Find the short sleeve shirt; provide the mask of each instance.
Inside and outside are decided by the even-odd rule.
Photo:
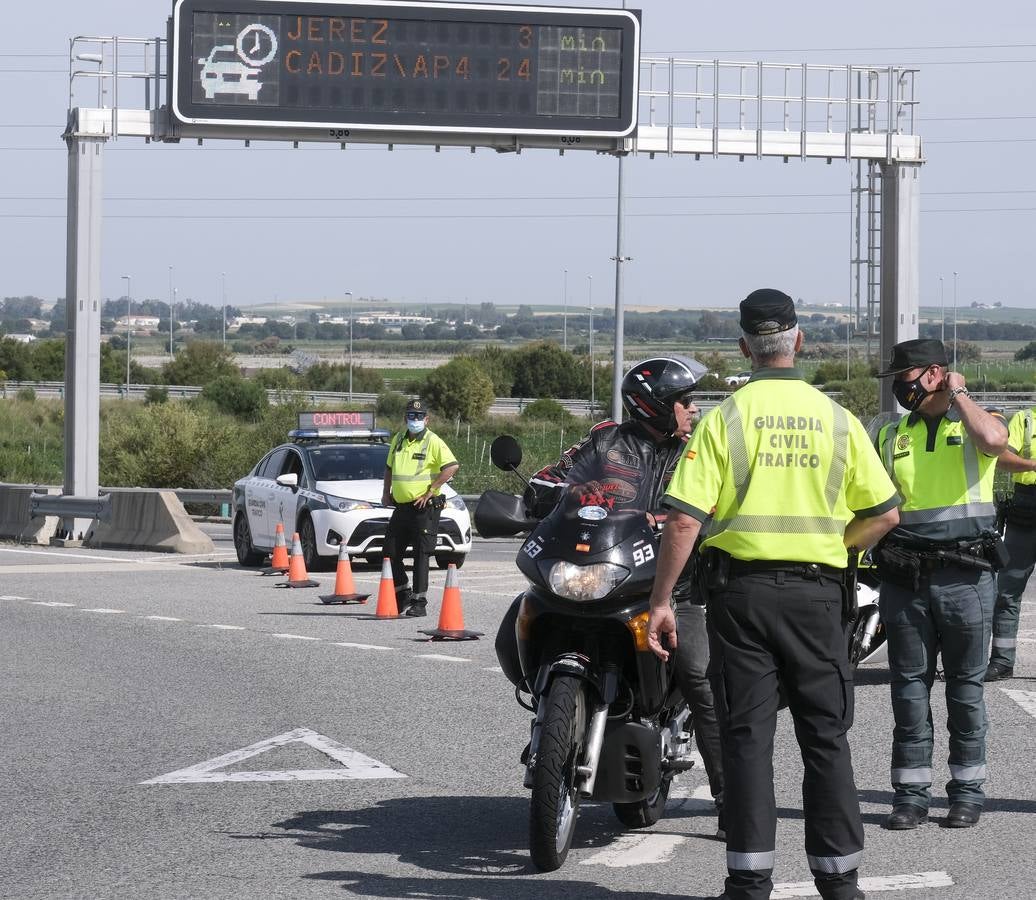
[[[1018,455],[1026,459],[1032,459],[1033,419],[1033,409],[1019,411],[1011,417],[1008,428],[1009,434],[1009,448]],[[1013,473],[1013,481],[1017,484],[1031,485],[1036,483],[1036,472]]]
[[[391,492],[396,503],[411,503],[426,492],[443,469],[458,462],[445,442],[433,432],[426,428],[420,436],[411,440],[406,430],[393,435],[386,466],[392,471]]]
[[[843,569],[848,562],[843,537],[846,525],[856,516],[880,515],[898,504],[898,495],[859,419],[804,381],[796,369],[765,369],[757,371],[748,383],[702,419],[693,434],[674,475],[664,502],[704,522],[713,513],[702,546],[723,549],[737,559],[813,562]]]

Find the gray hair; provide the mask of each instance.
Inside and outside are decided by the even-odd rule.
[[[794,357],[796,343],[799,333],[799,328],[796,324],[790,329],[772,334],[762,335],[749,334],[745,333],[743,336],[753,360],[756,364],[763,365],[781,359]]]

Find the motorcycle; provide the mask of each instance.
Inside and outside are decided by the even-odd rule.
[[[873,568],[862,566],[857,575],[857,610],[855,619],[849,631],[849,662],[854,669],[863,664],[883,661],[887,656],[884,628],[880,618],[878,604],[880,584]]]
[[[517,566],[530,583],[514,607],[516,654],[505,621],[497,644],[502,668],[515,685],[517,702],[533,713],[530,742],[521,758],[526,767],[524,785],[531,790],[529,836],[532,861],[539,871],[554,871],[564,863],[572,842],[580,804],[585,799],[610,802],[619,820],[630,829],[651,826],[663,815],[672,780],[677,773],[692,768],[688,710],[672,677],[673,662],[663,663],[647,647],[648,598],[655,574],[659,538],[644,512],[613,509],[593,485],[569,487],[553,511],[540,521],[527,518],[522,498],[490,489],[481,496],[475,515],[476,528],[484,538],[531,532],[517,553]],[[521,449],[514,437],[500,436],[491,445],[491,459],[498,468],[520,475]]]

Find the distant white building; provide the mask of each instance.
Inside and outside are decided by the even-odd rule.
[[[243,325],[253,325],[260,326],[266,324],[268,320],[265,316],[240,316],[230,318],[227,323],[227,331],[232,332],[238,330]]]
[[[125,330],[128,328],[135,332],[150,332],[156,330],[159,326],[160,318],[156,316],[149,316],[136,315],[132,316],[123,316],[116,320],[115,324],[116,330]]]
[[[21,343],[27,344],[36,341],[37,339],[34,335],[21,333],[4,334],[1,339],[9,339]]]

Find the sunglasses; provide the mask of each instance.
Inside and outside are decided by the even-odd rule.
[[[406,414],[406,419],[411,421],[418,420],[422,420],[426,418],[426,413],[410,412]]]

